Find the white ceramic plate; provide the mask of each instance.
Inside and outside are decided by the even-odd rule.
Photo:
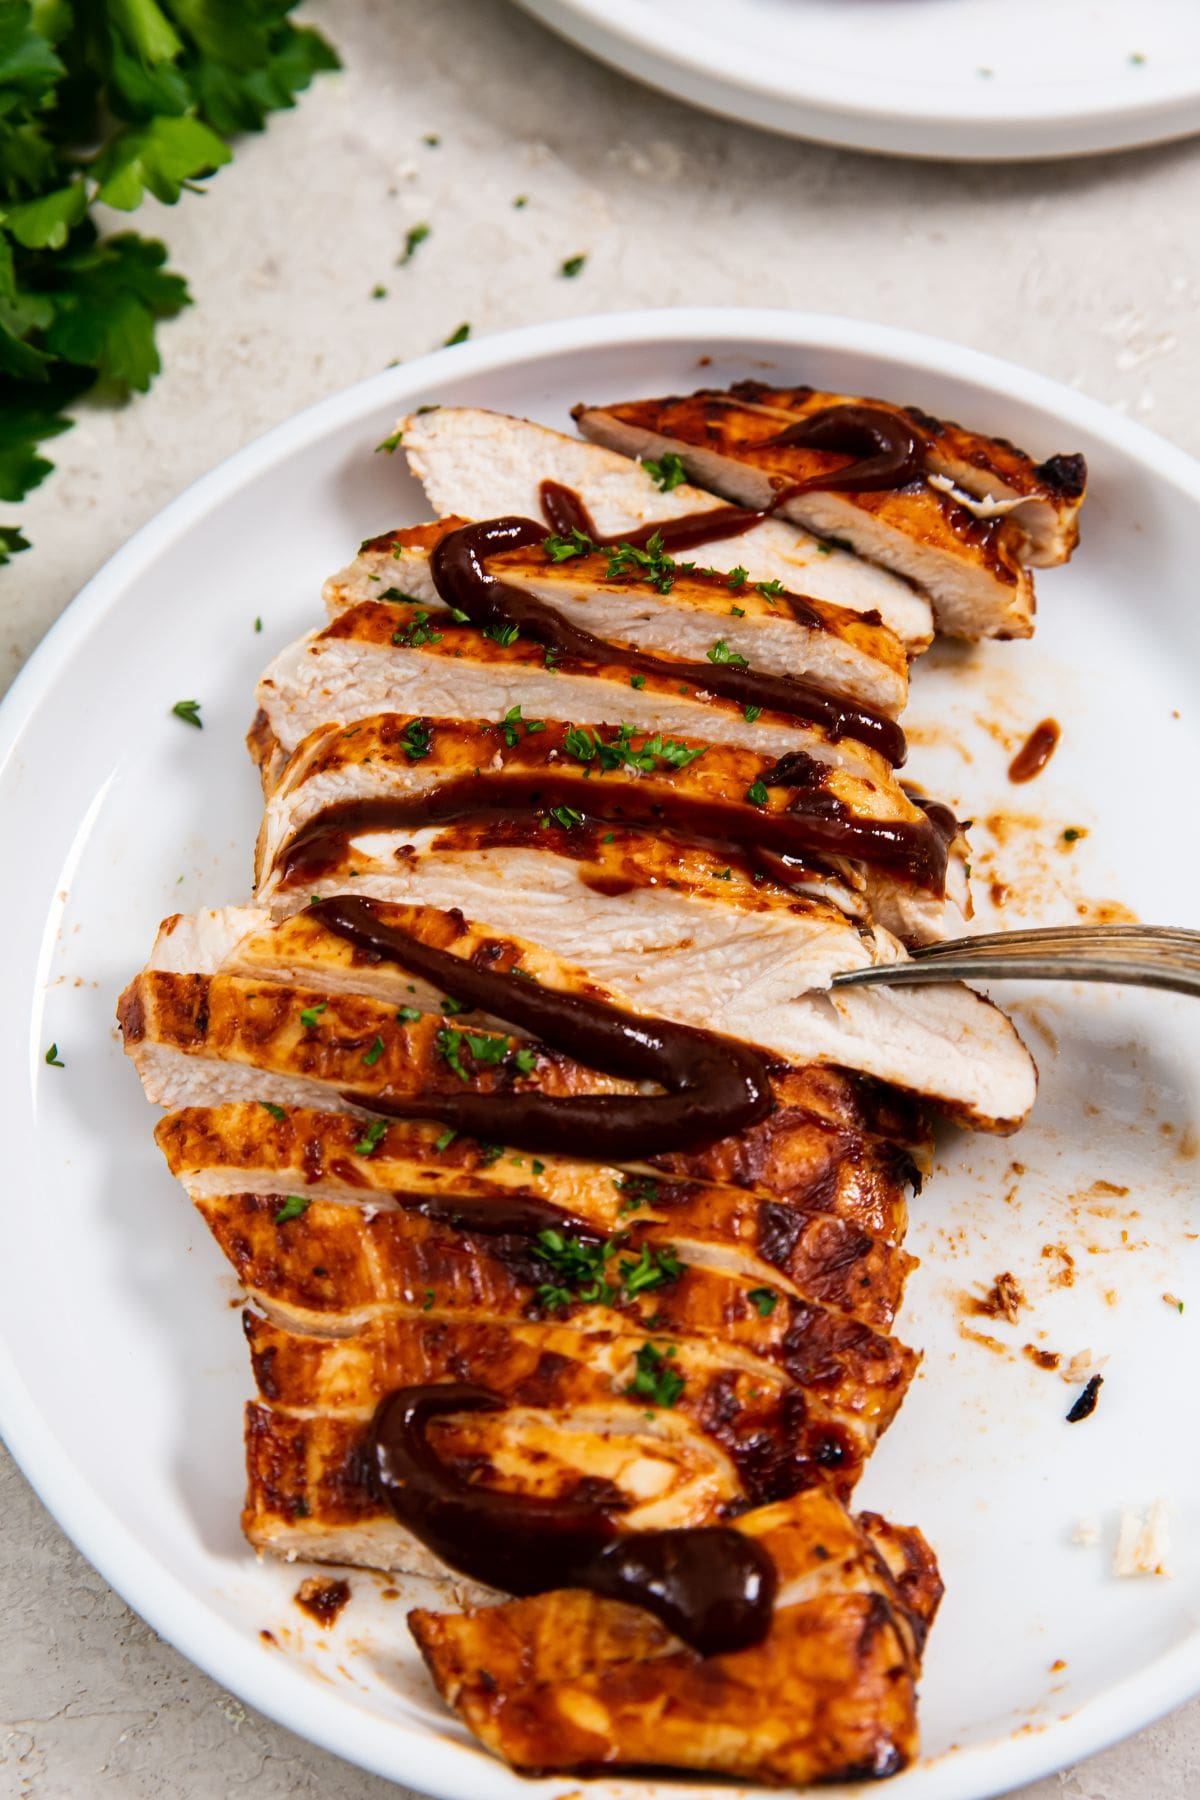
[[[1082,896],[1115,899],[1156,920],[1199,924],[1200,856],[1187,805],[1200,769],[1195,545],[1200,536],[1200,471],[1174,449],[1062,387],[970,351],[875,326],[778,312],[690,312],[613,316],[513,333],[389,371],[285,424],[194,486],[120,552],[56,624],[0,710],[0,808],[5,848],[0,974],[7,1024],[0,1051],[9,1173],[0,1192],[0,1427],[29,1477],[73,1540],[141,1614],[221,1682],[284,1724],[368,1768],[454,1800],[574,1792],[577,1782],[523,1784],[469,1742],[428,1687],[402,1621],[405,1595],[364,1574],[335,1630],[321,1635],[290,1602],[302,1570],[255,1561],[239,1535],[241,1405],[251,1386],[229,1273],[152,1145],[152,1117],[112,1029],[115,996],[143,959],[163,913],[244,897],[258,812],[257,781],[241,746],[257,671],[272,652],[319,619],[319,583],[365,535],[424,514],[400,460],[371,453],[401,411],[430,400],[483,403],[565,426],[571,401],[678,390],[705,381],[762,373],[911,402],[1009,435],[1041,452],[1084,449],[1094,469],[1083,550],[1069,569],[1046,574],[1036,641],[936,653],[915,671],[912,772],[975,816],[981,886],[1003,875],[1015,890],[1008,917],[1073,917]],[[860,1490],[863,1502],[922,1526],[940,1553],[948,1590],[922,1683],[926,1762],[891,1785],[898,1800],[963,1800],[994,1793],[1092,1751],[1200,1690],[1200,1439],[1190,1425],[1190,1374],[1200,1356],[1200,1225],[1192,1187],[1200,1102],[1200,1008],[1174,997],[1046,989],[1019,1004],[1044,1073],[1035,1119],[1015,1141],[947,1135],[911,1235],[921,1260],[900,1325],[926,1364]],[[1171,1501],[1174,1580],[1115,1581],[1108,1572],[1117,1507]],[[1002,1356],[960,1335],[958,1294],[1006,1269],[1019,1277],[1033,1306],[1016,1328],[974,1321],[1013,1350]],[[1072,1392],[1019,1354],[1021,1344],[1110,1355],[1100,1407],[1085,1425],[1063,1423]],[[1005,744],[1049,712],[1064,722],[1063,745],[1036,786],[1009,788]],[[695,1795],[712,1787],[603,1780],[589,1795]],[[1070,1531],[1084,1514],[1103,1521],[1102,1547],[1073,1546]],[[1053,1286],[1055,1242],[1076,1257],[1075,1285]],[[202,701],[202,732],[170,715],[180,697]],[[1063,849],[1066,825],[1090,834]],[[66,1068],[45,1066],[52,1039]]]
[[[590,53],[649,84],[712,111],[774,130],[852,148],[937,158],[1017,159],[1091,153],[1185,136],[1200,128],[1200,9],[1192,0],[653,0],[520,0],[528,11]]]

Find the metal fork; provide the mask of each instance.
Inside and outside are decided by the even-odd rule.
[[[906,959],[838,974],[832,986],[904,986],[958,979],[1038,979],[1112,983],[1173,990],[1200,997],[1200,930],[1132,925],[1082,925],[1023,930],[949,940],[916,947]]]

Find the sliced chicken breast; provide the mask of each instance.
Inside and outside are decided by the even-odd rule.
[[[584,436],[635,457],[677,455],[693,480],[746,507],[776,508],[779,515],[844,541],[859,554],[922,585],[930,596],[939,632],[969,638],[1030,636],[1035,606],[1033,583],[1024,562],[1029,540],[1015,518],[1000,513],[983,518],[923,473],[899,487],[850,492],[802,484],[846,469],[856,458],[850,454],[773,441],[808,416],[809,402],[794,408],[768,405],[757,386],[742,390],[574,409]],[[829,404],[829,396],[814,396],[812,411]],[[908,421],[923,445],[928,441],[922,428]]]
[[[854,1522],[832,1496],[816,1489],[737,1518],[735,1527],[768,1551],[778,1582],[770,1628],[761,1643],[703,1658],[644,1609],[573,1588],[451,1614],[416,1609],[408,1620],[440,1694],[487,1747],[524,1774],[661,1766],[729,1775],[744,1781],[801,1787],[815,1781],[855,1781],[895,1774],[917,1755],[916,1683],[924,1640],[942,1593],[936,1562],[919,1533],[886,1527],[871,1514]],[[893,1578],[880,1548],[881,1526],[889,1549],[899,1544],[912,1575],[904,1587]]]
[[[608,450],[521,419],[473,408],[442,407],[401,421],[404,453],[438,514],[478,520],[507,514],[543,518],[542,482],[553,480],[577,494],[603,535],[615,535],[658,521],[709,511],[719,504],[710,493],[683,483],[662,490],[649,471]],[[725,571],[744,565],[751,581],[778,581],[787,589],[861,613],[876,613],[914,654],[933,638],[929,601],[908,582],[782,520],[772,518],[737,536],[706,543],[700,560]]]

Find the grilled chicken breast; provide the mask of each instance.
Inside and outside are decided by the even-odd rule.
[[[548,604],[571,624],[609,645],[631,647],[704,666],[735,663],[768,673],[804,679],[828,692],[895,717],[907,698],[907,660],[901,641],[876,618],[750,580],[744,568],[727,575],[665,557],[654,572],[614,552],[575,547],[548,534],[546,543],[559,546],[558,552],[539,545],[503,550],[484,559],[483,569],[497,580]],[[440,527],[401,528],[365,542],[354,562],[327,583],[324,597],[331,612],[362,600],[400,598],[428,610],[432,618],[407,629],[419,643],[442,625],[435,609],[445,609],[431,572],[430,553],[462,524],[450,518]]]
[[[403,449],[437,514],[478,520],[507,514],[543,519],[542,483],[551,479],[577,494],[601,533],[612,537],[657,521],[711,511],[720,504],[711,493],[682,482],[663,490],[645,468],[614,452],[518,418],[472,408],[441,407],[401,420]],[[864,614],[876,613],[913,654],[927,646],[934,632],[928,599],[908,582],[782,520],[770,518],[739,535],[706,543],[698,559],[725,571],[744,565],[751,583],[778,581],[788,590]]]
[[[416,1610],[409,1621],[440,1694],[489,1748],[525,1774],[656,1766],[719,1771],[747,1781],[800,1786],[813,1781],[875,1778],[900,1771],[916,1753],[916,1683],[924,1640],[942,1594],[936,1563],[919,1532],[888,1526],[874,1514],[855,1521],[828,1492],[812,1490],[737,1518],[735,1527],[768,1550],[779,1582],[769,1634],[751,1647],[703,1659],[644,1610],[578,1590],[563,1590],[453,1614]]]
[[[939,631],[968,638],[1029,636],[1033,629],[1034,591],[1025,563],[1063,561],[1074,545],[1087,471],[1080,457],[1056,457],[1039,466],[1003,441],[985,439],[898,408],[805,389],[779,389],[744,382],[728,392],[701,391],[691,396],[574,409],[579,429],[592,440],[636,457],[674,452],[695,481],[747,507],[777,507],[778,513],[815,531],[840,537],[860,554],[922,585],[930,597]],[[917,435],[924,457],[923,474],[899,488],[849,492],[815,486],[778,498],[791,487],[842,472],[854,459],[853,454],[773,441],[817,412],[845,404],[889,413]]]

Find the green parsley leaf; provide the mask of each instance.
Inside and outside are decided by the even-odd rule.
[[[786,591],[780,580],[776,579],[768,582],[756,582],[754,586],[756,591],[769,601],[783,596]]]
[[[440,1008],[443,1013],[450,1016],[454,1016],[471,1010],[470,1004],[452,997],[446,996],[440,999]]]
[[[372,1068],[383,1056],[385,1047],[381,1036],[376,1035],[372,1044],[362,1057],[363,1064]]]
[[[388,290],[384,285],[376,283],[371,290],[371,299],[381,299],[387,297]]]
[[[413,1023],[419,1021],[422,1016],[421,1009],[411,1006],[403,1006],[395,1015],[397,1022],[406,1023]]]
[[[404,249],[398,260],[398,266],[404,266],[411,262],[417,249],[431,234],[431,228],[428,223],[422,222],[414,225],[408,229],[405,239]]]
[[[446,1128],[435,1141],[433,1147],[435,1151],[440,1154],[457,1138],[458,1132],[452,1128]]]
[[[560,266],[560,276],[567,278],[575,278],[582,272],[587,260],[586,254],[576,254],[564,260]]]
[[[259,1101],[258,1104],[277,1122],[283,1122],[286,1117],[285,1109],[281,1106],[271,1102]]]
[[[57,1043],[52,1043],[46,1052],[44,1060],[47,1065],[54,1067],[62,1068],[66,1066],[59,1056]]]
[[[532,1049],[522,1048],[516,1051],[514,1055],[514,1062],[519,1072],[524,1075],[532,1075],[537,1069],[537,1055]]]
[[[308,1209],[311,1203],[310,1197],[291,1194],[286,1197],[283,1205],[276,1213],[274,1217],[274,1224],[279,1225],[302,1216]]]
[[[685,1271],[686,1265],[680,1262],[670,1247],[654,1249],[644,1244],[636,1261],[621,1261],[619,1266],[623,1291],[626,1298],[633,1298],[640,1293],[653,1290],[678,1280]]]
[[[550,816],[564,829],[573,829],[583,825],[583,814],[574,808],[566,805],[561,805],[550,808]]]
[[[528,196],[522,194],[515,197],[512,202],[513,208],[519,210],[525,208],[528,204]]]
[[[747,660],[737,652],[731,651],[725,639],[718,639],[709,649],[706,653],[707,659],[714,664],[745,668],[749,666]]]
[[[736,606],[731,606],[730,611],[732,616],[740,618],[745,617],[745,610]]]
[[[366,1128],[362,1136],[353,1147],[353,1153],[367,1158],[373,1154],[389,1127],[389,1121],[385,1119],[374,1119]]]
[[[393,454],[403,440],[403,429],[397,428],[394,432],[384,439],[375,447],[376,453]]]
[[[202,730],[202,722],[199,715],[201,702],[194,700],[182,700],[175,703],[171,709],[173,714],[194,727]]]
[[[662,492],[670,492],[687,480],[685,466],[677,453],[666,451],[660,459],[643,458],[642,467]]]
[[[643,674],[635,674],[630,677],[630,686],[634,689],[641,689],[645,687],[647,677]]]
[[[744,718],[746,722],[751,723],[756,722],[763,710],[761,706],[752,704],[747,704],[744,708]]]
[[[639,1348],[635,1358],[635,1376],[624,1390],[627,1395],[647,1399],[655,1406],[674,1407],[685,1388],[685,1378],[668,1365],[662,1352],[653,1344],[648,1341]]]
[[[511,622],[506,624],[494,623],[484,627],[482,635],[502,647],[508,647],[519,638],[519,627]]]
[[[662,536],[657,531],[649,539],[644,548],[624,542],[607,551],[608,561],[605,579],[614,580],[626,575],[646,581],[660,593],[667,596],[672,590],[677,565],[665,552]]]
[[[552,563],[560,563],[573,558],[590,554],[596,547],[592,540],[577,528],[573,528],[568,535],[551,534],[543,540],[542,548]]]
[[[769,792],[762,780],[756,780],[746,791],[745,798],[757,807],[767,807],[769,800]]]
[[[422,1305],[422,1311],[427,1312],[433,1308],[436,1298],[435,1290],[427,1288],[424,1292],[424,1297]]]
[[[767,1317],[773,1312],[778,1302],[779,1296],[778,1292],[768,1287],[757,1287],[748,1291],[747,1298],[754,1303],[760,1317]]]
[[[301,1024],[307,1028],[315,1027],[320,1016],[328,1007],[328,1002],[320,1002],[309,1008],[303,1009],[299,1015]]]
[[[726,578],[727,584],[730,588],[736,590],[745,586],[748,580],[748,570],[739,565],[729,572]]]
[[[450,347],[464,342],[470,337],[471,327],[469,322],[464,322],[457,327],[445,341],[445,346]]]
[[[533,1159],[531,1165],[531,1170],[534,1176],[540,1176],[545,1170],[545,1164],[537,1159]]]
[[[503,1154],[504,1146],[500,1144],[479,1145],[479,1166],[484,1169],[491,1167]]]
[[[31,547],[30,542],[17,527],[13,527],[0,525],[0,567],[10,561],[12,556]]]
[[[261,616],[255,618],[254,629],[256,633],[261,633],[263,629],[263,622]]]
[[[417,647],[442,641],[443,633],[428,625],[429,613],[423,609],[417,609],[407,625],[398,629],[393,635],[391,641],[394,646]],[[380,599],[392,601],[405,601],[411,597],[394,588],[384,591]]]
[[[431,729],[427,722],[419,718],[410,722],[401,736],[407,759],[411,762],[422,760],[430,756],[432,736]]]

